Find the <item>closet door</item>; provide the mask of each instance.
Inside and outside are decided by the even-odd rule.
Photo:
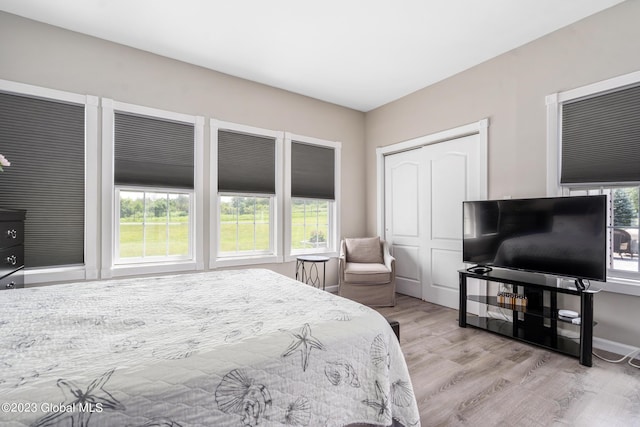
[[[422,243],[423,261],[423,273],[422,277],[423,299],[441,305],[458,309],[459,281],[457,271],[465,266],[462,262],[462,201],[467,200],[479,200],[483,193],[480,188],[481,158],[479,138],[476,134],[423,147],[423,160],[425,181],[424,190],[421,196],[425,199],[422,221],[425,226]]]
[[[396,276],[398,292],[452,308],[458,308],[458,270],[464,267],[462,260],[462,201],[485,198],[486,188],[480,188],[487,181],[481,177],[486,173],[486,162],[478,134],[448,140],[385,156],[384,198],[385,208],[385,238],[389,243],[396,261]]]
[[[391,252],[396,259],[396,282],[397,292],[418,298],[422,298],[421,272],[420,264],[423,233],[420,216],[422,210],[420,194],[424,191],[424,184],[422,154],[422,148],[412,150],[391,155],[385,157],[385,239],[390,244]]]

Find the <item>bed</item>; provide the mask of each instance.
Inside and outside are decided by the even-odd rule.
[[[303,284],[268,270],[252,269],[76,283],[1,292],[0,343],[3,353],[0,362],[0,426],[131,426],[342,426],[354,424],[420,426],[418,411],[407,367],[397,340],[387,321],[373,309]]]

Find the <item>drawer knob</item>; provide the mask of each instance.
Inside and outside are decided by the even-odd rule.
[[[12,265],[16,265],[17,261],[17,257],[15,255],[11,255],[6,258],[7,263]]]
[[[15,239],[17,238],[17,231],[14,229],[10,229],[12,230],[7,230],[7,234],[8,238]]]
[[[6,289],[11,289],[15,288],[16,283],[12,281],[12,282],[6,284]]]

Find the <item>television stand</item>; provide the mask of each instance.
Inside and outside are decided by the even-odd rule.
[[[580,363],[585,366],[592,366],[593,315],[593,295],[600,291],[593,289],[583,289],[559,285],[556,277],[526,272],[496,269],[483,273],[465,270],[459,270],[460,293],[459,298],[459,327],[471,326],[578,358]],[[467,295],[467,278],[472,278],[514,286],[514,292],[528,296],[527,306],[499,302],[496,295]],[[580,298],[579,343],[558,333],[558,324],[575,325],[570,318],[559,317],[557,299],[558,294],[573,295]],[[489,306],[498,307],[510,313],[512,320],[491,317],[487,311],[486,315],[467,313],[467,301],[475,302],[485,307]],[[548,295],[548,303],[545,303],[544,295]]]

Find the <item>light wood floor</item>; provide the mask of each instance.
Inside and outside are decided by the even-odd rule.
[[[457,321],[457,311],[405,296],[399,296],[397,306],[378,309],[384,316],[400,321],[400,341],[410,372],[420,412],[422,426],[608,426],[640,426],[640,370],[626,364],[611,364],[595,357],[591,368],[580,366],[578,359],[548,351],[473,328],[459,328]]]

